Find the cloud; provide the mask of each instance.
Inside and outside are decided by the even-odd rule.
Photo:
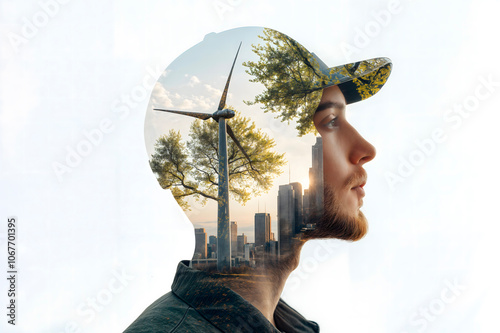
[[[168,91],[160,84],[162,83],[157,82],[153,89],[152,96],[152,103],[153,107],[158,107],[163,108],[168,107],[172,107],[173,105],[171,98],[168,96],[170,95]]]
[[[197,103],[200,107],[200,109],[209,111],[208,110],[212,109],[214,105],[212,100],[202,96],[200,96],[195,98]]]
[[[204,86],[209,93],[216,96],[220,96],[222,95],[222,91],[213,87],[212,86],[208,84],[204,84]]]
[[[160,80],[165,78],[168,77],[168,76],[171,72],[171,70],[167,69],[165,71],[164,70],[160,76]]]
[[[192,110],[195,105],[194,101],[189,99],[184,99],[178,108],[183,109]]]
[[[186,73],[184,76],[188,82],[182,86],[167,90],[159,81],[155,86],[152,95],[152,103],[153,107],[169,107],[182,110],[197,111],[206,112],[215,111],[217,105],[222,94],[221,90],[215,88],[208,84],[203,84],[201,80],[196,76],[190,76]]]
[[[214,104],[212,100],[203,96],[190,96],[192,97],[183,99],[179,106],[180,109],[196,111],[210,111],[214,108]]]
[[[189,86],[193,86],[192,87],[200,83],[201,82],[198,77],[197,77],[193,75],[189,80]]]

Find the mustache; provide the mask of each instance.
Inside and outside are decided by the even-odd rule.
[[[344,186],[348,188],[352,188],[358,186],[367,182],[367,175],[366,171],[362,170],[359,170],[361,171],[355,173],[348,178],[345,183]]]

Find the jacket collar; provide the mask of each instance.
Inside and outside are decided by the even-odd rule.
[[[188,267],[190,261],[180,261],[172,287],[172,292],[197,311],[201,315],[219,329],[224,332],[285,332],[289,333],[296,332],[319,332],[319,326],[314,322],[308,321],[286,303],[280,299],[274,314],[275,323],[282,331],[275,328],[261,312],[238,294],[220,283],[223,276],[208,273]]]

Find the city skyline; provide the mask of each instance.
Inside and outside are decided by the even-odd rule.
[[[322,138],[317,136],[314,143],[309,149],[310,163],[308,170],[308,188],[304,188],[302,182],[295,181],[284,184],[277,184],[277,189],[274,195],[270,192],[268,196],[272,199],[264,204],[264,212],[259,211],[262,205],[258,203],[257,208],[257,212],[253,213],[251,217],[247,217],[246,223],[236,219],[231,213],[231,221],[236,221],[238,224],[238,229],[246,234],[250,242],[255,243],[255,227],[254,222],[255,214],[269,214],[271,221],[278,221],[278,205],[275,203],[278,196],[280,185],[299,184],[295,187],[300,187],[302,197],[303,215],[309,215],[314,211],[322,210],[323,200],[323,167]],[[205,228],[208,235],[216,235],[216,220],[211,221],[197,222],[193,222],[194,228]],[[276,235],[276,239],[278,239],[278,223],[270,223],[271,226],[270,231]],[[272,216],[271,212],[276,212]]]
[[[310,180],[308,189],[303,189],[301,182],[294,182],[279,185],[276,204],[278,212],[275,225],[277,240],[274,236],[272,219],[269,213],[254,212],[253,242],[248,242],[248,236],[243,232],[238,235],[238,221],[231,220],[230,227],[231,259],[242,258],[248,263],[254,258],[255,252],[269,253],[277,255],[282,255],[290,251],[294,239],[307,225],[309,218],[317,213],[322,206],[323,200],[323,165],[322,138],[317,136],[315,144],[311,148],[311,168],[309,168],[309,176]],[[212,252],[210,244],[217,243],[216,230],[208,238],[211,242],[207,245],[207,234],[204,228],[195,228],[196,242],[194,259],[214,259],[218,256]],[[251,248],[245,246],[250,243]],[[203,248],[206,253],[203,257]]]

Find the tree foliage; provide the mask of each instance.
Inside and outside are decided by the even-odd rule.
[[[209,199],[217,200],[218,194],[218,127],[218,123],[210,119],[205,121],[195,120],[191,126],[187,142],[183,142],[179,131],[173,130],[158,139],[155,145],[155,151],[150,161],[151,168],[156,175],[161,186],[166,189],[170,189],[174,197],[183,209],[190,209],[186,197],[192,196],[203,204]],[[272,187],[273,179],[282,172],[281,168],[286,164],[284,154],[279,154],[273,151],[276,142],[266,134],[256,128],[255,124],[248,118],[237,115],[227,121],[241,145],[250,158],[251,164],[228,135],[228,158],[229,192],[231,197],[237,201],[244,204],[253,196],[266,192]]]
[[[300,136],[314,131],[312,118],[321,96],[321,90],[318,90],[318,82],[324,81],[328,78],[320,71],[318,63],[305,48],[294,40],[283,34],[271,29],[263,29],[262,44],[252,45],[253,52],[260,56],[257,62],[249,61],[242,64],[249,68],[245,71],[254,77],[250,82],[259,82],[265,86],[265,90],[260,94],[256,96],[254,101],[245,101],[249,105],[261,103],[263,111],[276,113],[278,118],[287,122],[293,120],[297,121],[297,129]]]
[[[374,59],[367,60],[344,66],[345,70],[349,73],[343,75],[349,75],[356,78],[352,80],[356,86],[356,90],[359,95],[360,100],[363,100],[372,96],[380,90],[387,80],[391,71],[391,65],[385,65],[386,58],[376,58]]]

